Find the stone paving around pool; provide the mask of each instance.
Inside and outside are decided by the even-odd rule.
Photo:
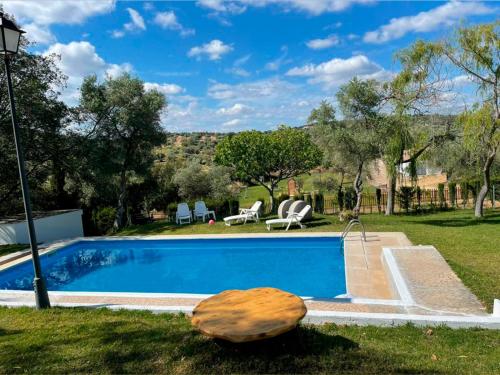
[[[414,246],[403,233],[389,232],[374,232],[366,234],[366,242],[361,240],[360,233],[351,232],[345,241],[346,277],[348,294],[346,298],[326,299],[307,299],[305,302],[309,312],[305,320],[311,322],[327,322],[388,325],[401,324],[409,321],[426,325],[445,324],[452,326],[484,326],[488,328],[500,328],[500,317],[488,314],[480,302],[464,285],[451,269],[438,251],[432,246]],[[202,300],[202,296],[136,293],[105,293],[49,292],[52,305],[142,309],[190,313],[196,304]],[[13,306],[34,305],[33,292],[21,291],[0,291],[0,305]],[[0,270],[9,264],[3,256],[0,260]],[[335,233],[315,233],[311,236],[340,235]],[[24,259],[13,256],[12,264]],[[264,236],[258,233],[239,236]],[[310,234],[296,233],[290,235],[305,236]]]

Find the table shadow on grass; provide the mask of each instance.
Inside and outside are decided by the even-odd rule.
[[[190,362],[190,369],[195,372],[220,373],[248,373],[252,374],[269,373],[287,374],[292,373],[387,373],[435,374],[440,373],[434,370],[408,368],[402,364],[396,355],[388,357],[386,353],[380,353],[362,348],[358,343],[340,335],[326,334],[310,326],[306,327],[301,326],[277,337],[248,343],[237,344],[222,340],[205,338],[183,346],[181,349]]]

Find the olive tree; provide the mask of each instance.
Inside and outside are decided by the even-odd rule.
[[[435,91],[437,87],[446,85],[450,77],[440,76],[443,72],[453,72],[466,76],[470,83],[476,86],[476,95],[475,99],[479,102],[473,110],[466,110],[462,115],[460,121],[468,128],[475,131],[464,132],[464,146],[477,149],[476,161],[481,164],[483,182],[477,197],[475,208],[475,217],[483,217],[483,204],[491,185],[491,169],[496,157],[499,146],[498,142],[500,123],[500,89],[499,85],[500,77],[500,21],[492,23],[460,28],[449,38],[436,42],[417,42],[406,52],[406,60],[402,61],[404,66],[403,73],[407,80],[412,80],[416,86],[422,90]],[[491,119],[486,119],[486,113],[490,113]],[[443,97],[435,96],[437,101]]]
[[[272,208],[274,211],[274,192],[279,182],[286,179],[308,172],[321,163],[322,153],[312,141],[309,134],[300,129],[281,126],[278,130],[270,132],[246,131],[226,137],[216,146],[215,160],[217,164],[232,168],[237,179],[261,185],[268,191]]]
[[[92,170],[102,179],[106,179],[105,184],[113,186],[117,185],[117,204],[115,228],[122,228],[125,224],[127,185],[130,177],[134,175],[140,176],[149,173],[154,159],[153,154],[154,147],[161,145],[165,139],[165,134],[160,124],[161,111],[166,107],[166,100],[163,94],[155,90],[145,91],[143,81],[125,74],[117,78],[107,77],[103,83],[98,82],[96,76],[87,77],[82,84],[81,91],[80,109],[83,121],[90,129],[92,151],[88,158]]]
[[[382,123],[382,118],[379,113],[382,98],[379,91],[379,84],[373,80],[360,80],[355,78],[346,84],[340,87],[337,96],[340,109],[344,117],[343,121],[335,121],[332,109],[323,103],[311,113],[310,120],[316,124],[313,128],[314,137],[325,153],[329,157],[328,161],[341,170],[348,170],[354,177],[354,189],[356,193],[356,204],[354,208],[355,215],[359,214],[363,187],[363,176],[367,165],[380,156],[380,141],[383,130]]]

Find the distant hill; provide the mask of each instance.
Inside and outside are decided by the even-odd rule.
[[[167,142],[156,149],[156,153],[158,161],[168,161],[173,162],[178,165],[180,165],[191,159],[199,159],[202,164],[212,164],[216,145],[225,137],[229,135],[228,133],[196,132],[191,133],[167,133]]]

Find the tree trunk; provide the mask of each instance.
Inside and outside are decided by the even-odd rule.
[[[125,206],[126,194],[126,171],[122,170],[120,177],[120,193],[118,199],[118,203],[114,225],[114,229],[121,229],[124,225]]]
[[[389,177],[387,192],[387,200],[385,214],[386,216],[393,215],[394,213],[395,196],[396,184],[396,177],[391,175]]]
[[[358,217],[360,212],[362,196],[362,176],[363,162],[362,162],[358,165],[358,169],[355,177],[354,184],[354,189],[357,195],[356,204],[353,210],[355,217]]]
[[[475,204],[475,217],[479,218],[484,216],[483,209],[483,205],[491,184],[490,177],[490,172],[491,166],[494,160],[496,155],[495,150],[488,155],[485,164],[483,168],[483,184],[477,196]]]
[[[270,212],[273,213],[275,213],[275,206],[274,191],[275,187],[273,186],[271,186],[268,190],[270,197],[270,202],[271,208]]]

